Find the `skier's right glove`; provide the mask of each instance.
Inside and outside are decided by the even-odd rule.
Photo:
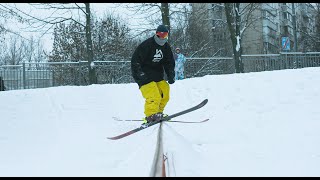
[[[168,82],[169,84],[173,84],[175,82],[174,79],[169,79]]]

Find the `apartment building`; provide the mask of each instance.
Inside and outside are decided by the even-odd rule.
[[[254,9],[251,13],[250,18],[250,24],[242,34],[242,54],[274,54],[285,51],[290,52],[295,51],[295,45],[297,45],[297,51],[308,51],[307,46],[309,42],[306,35],[315,32],[315,11],[313,7],[310,3],[254,3]],[[229,36],[224,9],[223,3],[207,3],[208,17],[211,21],[206,25],[212,27],[212,37],[217,43],[221,43],[221,41]],[[248,3],[241,3],[240,8],[248,7]],[[201,3],[194,3],[193,6],[197,6]],[[246,15],[242,17],[244,21]]]
[[[317,13],[315,7],[310,3],[299,3],[298,6],[299,11],[297,11],[297,26],[298,46],[298,51],[305,52],[312,51],[310,44],[311,44],[313,40],[311,36],[318,32],[316,32],[316,14]]]
[[[208,41],[209,41],[211,46],[215,47],[213,52],[212,52],[211,56],[231,56],[233,52],[231,43],[230,36],[227,25],[226,24],[226,18],[223,3],[191,3],[192,8],[197,20],[197,23],[199,23],[202,32],[206,32],[210,35],[206,36],[206,37]]]

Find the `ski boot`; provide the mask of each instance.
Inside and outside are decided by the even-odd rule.
[[[161,113],[156,113],[147,117],[143,118],[143,124],[141,125],[145,126],[148,126],[149,123],[157,121],[163,118],[163,114]]]
[[[162,116],[162,118],[165,118],[170,115],[166,114],[165,114],[161,112]],[[172,120],[170,119],[168,120],[166,121],[168,121]]]

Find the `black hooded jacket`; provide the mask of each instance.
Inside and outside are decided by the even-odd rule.
[[[135,81],[140,87],[153,81],[158,82],[164,79],[164,70],[167,75],[168,80],[174,80],[175,72],[174,73],[175,62],[172,51],[170,46],[167,42],[162,46],[158,45],[155,41],[153,36],[144,41],[138,46],[133,54],[131,61],[131,65],[132,75]]]

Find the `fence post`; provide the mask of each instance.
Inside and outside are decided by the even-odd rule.
[[[280,51],[279,55],[280,53],[279,57],[280,63],[280,69],[279,70],[285,69],[284,68],[284,61],[285,63],[284,58],[284,56]]]
[[[23,74],[22,72],[23,76],[23,88],[26,89],[26,73],[25,62],[22,63],[23,67],[22,65],[23,69]]]
[[[50,69],[52,73],[52,87],[56,86],[55,85],[55,79],[54,81],[55,76],[55,72],[52,67],[51,69],[50,67]]]

